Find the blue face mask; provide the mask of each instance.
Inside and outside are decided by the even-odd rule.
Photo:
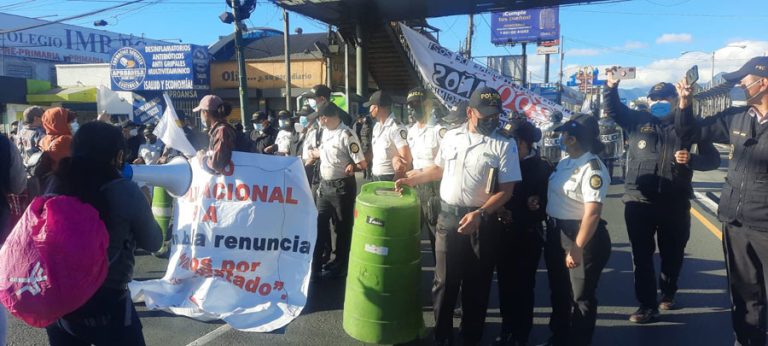
[[[564,142],[564,139],[563,134],[560,134],[560,135],[557,140],[557,144],[558,144],[560,150],[564,152],[566,151],[566,146]]]
[[[260,123],[256,124],[254,124],[254,126],[255,130],[259,131],[263,131],[263,125]]]
[[[307,127],[309,123],[308,117],[306,116],[302,116],[299,118],[299,122],[303,127]]]
[[[667,101],[660,101],[656,102],[650,106],[650,111],[652,115],[658,118],[661,118],[666,116],[670,114],[672,109],[671,103]]]

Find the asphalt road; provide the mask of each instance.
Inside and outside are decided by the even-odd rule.
[[[628,321],[628,315],[638,307],[634,297],[631,253],[623,217],[622,184],[613,184],[609,190],[609,199],[604,208],[604,218],[608,223],[613,249],[610,259],[599,284],[598,295],[600,307],[593,345],[732,345],[729,303],[721,243],[718,237],[719,224],[709,209],[702,203],[694,201],[692,211],[692,228],[677,299],[682,309],[662,314],[659,322],[645,325],[637,325]],[[303,345],[357,345],[362,344],[348,336],[342,329],[342,315],[344,292],[344,280],[335,280],[312,284],[307,306],[301,316],[282,330],[269,334],[247,333],[233,330],[220,322],[204,323],[158,311],[149,311],[142,305],[138,306],[147,344],[167,346],[188,345],[254,345],[258,344]],[[543,341],[548,337],[549,300],[545,269],[542,262],[537,277],[537,291],[534,326],[531,338],[532,345]],[[423,269],[421,293],[424,320],[429,332],[434,325],[429,291],[433,274],[433,262],[427,241],[422,241]],[[9,345],[46,345],[47,341],[44,330],[29,327],[12,318],[9,322]],[[142,280],[162,277],[167,262],[141,253],[137,258],[135,279]],[[494,286],[483,343],[490,343],[499,331],[501,322],[496,291]],[[706,182],[705,187],[711,190],[713,182],[722,181],[723,171],[716,171],[697,175],[696,180]],[[427,338],[415,344],[430,344]]]

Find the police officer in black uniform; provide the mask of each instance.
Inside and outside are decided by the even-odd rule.
[[[658,317],[659,311],[675,309],[675,297],[678,287],[677,283],[684,257],[684,250],[690,235],[690,200],[693,196],[691,181],[692,169],[705,170],[718,168],[720,159],[716,150],[706,157],[693,157],[690,162],[676,160],[676,153],[686,146],[676,132],[674,124],[675,116],[671,105],[676,104],[678,99],[675,87],[668,83],[659,83],[649,91],[650,113],[632,110],[620,102],[618,91],[619,80],[613,76],[613,69],[609,69],[607,75],[607,86],[604,91],[605,113],[627,132],[629,140],[624,196],[626,225],[632,249],[635,277],[635,290],[640,306],[636,312],[630,315],[630,322],[645,323],[653,321]],[[657,302],[657,289],[653,258],[657,242],[659,248],[661,263],[659,286],[661,293],[661,302]],[[702,147],[712,143],[700,143]]]
[[[460,288],[463,308],[461,335],[465,345],[477,345],[482,336],[497,247],[500,235],[500,227],[496,213],[511,197],[516,182],[521,180],[516,142],[512,141],[496,130],[499,125],[499,116],[502,112],[501,97],[495,89],[484,87],[474,91],[470,98],[467,123],[446,133],[434,165],[415,175],[400,179],[396,183],[396,187],[403,185],[414,186],[428,182],[440,180],[441,212],[438,218],[436,237],[436,262],[433,295],[435,319],[435,341],[439,344],[450,344],[452,339],[453,308]]]
[[[527,345],[528,339],[533,323],[535,277],[541,255],[544,240],[542,223],[546,218],[547,183],[553,167],[541,158],[532,145],[541,139],[542,132],[524,118],[516,118],[510,120],[503,128],[504,132],[516,139],[520,161],[522,181],[516,185],[512,197],[499,213],[499,219],[504,225],[499,244],[499,254],[496,266],[502,324],[502,332],[494,344],[518,346]]]
[[[736,340],[735,345],[766,345],[766,300],[768,256],[768,57],[757,57],[750,60],[738,71],[723,75],[727,82],[736,83],[747,101],[747,106],[730,108],[698,122],[691,132],[689,125],[694,125],[690,96],[690,88],[682,82],[677,87],[681,94],[678,130],[694,141],[712,141],[730,145],[729,166],[718,210],[718,219],[723,223],[723,239],[726,263],[732,301],[732,319]]]
[[[320,106],[327,105],[335,109],[343,123],[348,127],[352,127],[352,118],[348,113],[337,106],[331,101],[331,96],[332,92],[330,88],[325,85],[320,84],[313,86],[306,96],[314,99],[316,104],[316,109],[320,110]]]
[[[600,139],[604,146],[604,150],[600,154],[600,156],[607,168],[610,176],[613,177],[613,170],[615,162],[623,155],[624,147],[623,133],[621,129],[612,118],[608,116],[605,112],[601,112],[601,117],[598,123],[600,131]]]
[[[553,130],[562,125],[563,114],[559,111],[555,111],[549,114],[549,122],[543,127],[542,132],[543,132],[541,144],[541,157],[546,159],[555,165],[559,162],[563,155],[559,140],[559,133]]]
[[[254,114],[252,119],[254,126],[254,130],[252,130],[250,137],[252,144],[251,153],[271,154],[275,151],[276,147],[273,147],[278,133],[278,130],[272,126],[268,115],[264,112],[260,111]]]

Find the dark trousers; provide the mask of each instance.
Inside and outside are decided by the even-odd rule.
[[[319,270],[322,260],[324,248],[321,244],[331,244],[331,234],[330,221],[334,222],[336,234],[336,243],[334,248],[335,260],[340,264],[346,266],[349,254],[351,237],[354,219],[354,206],[357,188],[354,176],[336,180],[321,181],[318,191],[317,199],[318,219],[318,230],[313,262],[313,270]]]
[[[51,346],[78,346],[103,345],[108,346],[115,345],[138,346],[145,345],[141,323],[127,289],[123,290],[100,288],[86,304],[75,311],[65,316],[46,328],[49,342]]]
[[[590,345],[596,322],[598,302],[596,296],[597,285],[602,271],[607,263],[610,256],[611,246],[610,238],[604,220],[600,222],[592,238],[584,248],[583,259],[583,271],[575,269],[568,269],[565,262],[566,254],[561,244],[561,232],[574,240],[580,224],[580,220],[558,221],[548,221],[547,237],[545,248],[545,260],[547,265],[551,296],[552,313],[549,326],[553,334],[552,342],[556,345],[583,346]]]
[[[389,175],[372,175],[372,181],[376,182],[383,181],[394,181],[394,179],[395,175],[393,174]]]
[[[658,280],[662,296],[672,298],[676,293],[678,288],[677,283],[683,263],[685,248],[690,236],[690,203],[687,199],[669,203],[653,203],[627,202],[625,206],[625,219],[632,250],[634,268],[636,297],[642,307],[657,308],[657,290],[653,257],[658,243],[661,270]]]
[[[434,260],[435,256],[435,237],[437,221],[440,211],[439,182],[434,182],[416,186],[421,204],[421,230],[427,234],[429,239]]]
[[[736,339],[735,345],[766,345],[766,293],[768,273],[768,233],[754,230],[744,227],[737,223],[725,224],[723,228],[724,233],[723,242],[732,303],[732,321]]]
[[[506,226],[502,233],[498,251],[497,272],[501,317],[502,315],[502,333],[511,334],[513,340],[527,343],[533,324],[535,277],[543,246],[542,229],[540,225],[532,227],[524,228],[512,224]]]
[[[495,217],[490,217],[481,224],[479,231],[471,235],[462,235],[457,232],[461,218],[467,213],[477,208],[453,208],[443,202],[437,224],[436,241],[436,265],[432,292],[435,318],[436,322],[434,331],[436,340],[443,341],[452,339],[453,323],[453,311],[460,291],[463,309],[461,325],[461,334],[466,344],[475,344],[481,340],[486,315],[495,259],[495,248],[499,241],[499,225]]]

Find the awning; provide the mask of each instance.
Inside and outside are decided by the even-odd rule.
[[[35,104],[46,104],[62,102],[81,103],[97,103],[97,87],[71,87],[69,88],[57,88],[38,94],[31,94],[27,95],[27,102]]]

